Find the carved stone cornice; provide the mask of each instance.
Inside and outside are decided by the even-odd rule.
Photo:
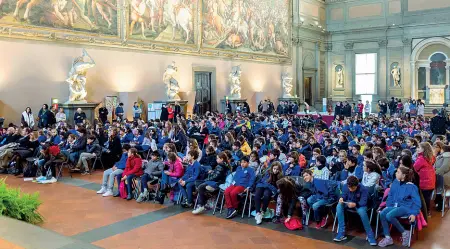
[[[386,48],[388,43],[388,40],[382,40],[378,41],[379,48]]]
[[[345,42],[344,46],[346,50],[353,50],[354,44],[354,42]]]
[[[411,46],[412,39],[407,38],[403,38],[402,41],[404,46]]]

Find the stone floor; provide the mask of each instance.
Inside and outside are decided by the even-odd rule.
[[[198,216],[191,215],[190,211],[173,204],[162,205],[150,203],[139,204],[134,201],[128,201],[118,198],[104,198],[94,192],[100,188],[101,172],[97,171],[93,175],[87,176],[74,175],[74,178],[64,177],[57,184],[41,185],[10,176],[5,180],[10,186],[19,187],[26,192],[39,192],[43,203],[38,211],[45,217],[44,223],[34,226],[0,216],[0,249],[7,249],[31,248],[35,249],[70,248],[84,249],[97,248],[125,249],[168,248],[176,249],[180,248],[256,248],[260,249],[269,248],[371,248],[364,240],[364,234],[357,222],[352,221],[348,241],[341,243],[334,243],[332,239],[334,235],[331,231],[331,221],[328,229],[322,230],[315,229],[312,224],[301,231],[289,231],[281,224],[265,223],[257,227],[253,218],[237,218],[227,221],[222,215],[208,213]],[[441,219],[439,213],[434,213],[428,227],[419,233],[419,240],[413,240],[412,248],[435,249],[450,248],[445,238],[450,228],[450,214]],[[390,248],[398,248],[401,246],[394,246]]]

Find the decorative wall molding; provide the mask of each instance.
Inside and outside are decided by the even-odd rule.
[[[380,48],[386,48],[388,44],[388,40],[380,40],[379,42],[378,40],[378,44]]]
[[[346,50],[353,50],[354,44],[354,42],[345,42],[344,46]]]
[[[411,42],[412,44],[412,39],[408,38],[403,38],[402,41],[403,45],[406,46],[411,46],[412,45]]]
[[[333,47],[332,43],[325,43],[325,51],[332,51]]]

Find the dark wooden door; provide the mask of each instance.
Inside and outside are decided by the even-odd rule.
[[[211,111],[211,72],[195,72],[195,86],[196,92],[195,101],[196,103],[200,103],[199,106],[199,110],[202,115],[208,111]]]

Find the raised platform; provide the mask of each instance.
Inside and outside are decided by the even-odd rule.
[[[230,103],[232,108],[232,112],[234,113],[236,112],[236,108],[239,104],[247,102],[247,99],[228,99],[229,103]],[[222,99],[221,102],[221,113],[225,113],[226,111],[226,99]]]
[[[67,103],[60,104],[60,107],[64,108],[64,112],[65,112],[68,124],[73,125],[74,125],[74,115],[78,108],[81,108],[82,110],[86,115],[86,120],[87,120],[92,124],[94,123],[95,115],[95,108],[100,104],[98,103],[87,103],[77,102],[69,103],[65,102]]]

